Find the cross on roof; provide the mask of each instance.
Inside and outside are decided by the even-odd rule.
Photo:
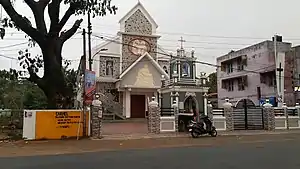
[[[183,49],[183,43],[186,42],[183,38],[182,36],[180,39],[181,40],[177,40],[181,43],[180,44],[181,49]]]

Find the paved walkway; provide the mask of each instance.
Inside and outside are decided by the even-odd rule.
[[[101,140],[123,140],[140,139],[159,138],[165,138],[184,137],[190,137],[190,134],[188,133],[171,133],[151,134],[145,134],[141,133],[129,134],[125,133],[127,134],[122,134],[106,135],[104,134],[102,139]],[[223,131],[219,131],[218,134],[220,136],[236,136],[255,135],[268,135],[287,134],[300,134],[300,130],[298,129],[294,129],[292,130],[282,130],[268,131],[252,130],[254,131],[249,130],[233,131],[234,132]],[[91,139],[94,140],[98,140],[100,139]]]

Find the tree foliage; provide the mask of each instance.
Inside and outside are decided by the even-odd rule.
[[[17,71],[13,69],[7,70],[0,70],[0,93],[1,91],[0,100],[0,108],[5,109],[43,109],[47,108],[47,99],[43,91],[35,84],[22,77],[24,73],[23,71]],[[69,108],[73,107],[75,95],[76,95],[75,91],[76,75],[77,72],[73,69],[69,69],[68,67],[70,63],[65,61],[64,69],[63,71],[65,75],[67,84],[69,89],[71,89],[68,94],[69,96],[65,102],[59,103],[59,107]]]
[[[58,103],[60,103],[68,100],[70,91],[69,87],[66,81],[66,77],[64,76],[62,50],[64,43],[76,33],[82,23],[83,19],[76,20],[71,28],[67,30],[62,30],[72,15],[83,15],[90,12],[93,17],[106,15],[107,11],[114,15],[117,9],[114,5],[111,5],[111,0],[30,0],[24,0],[24,2],[31,10],[35,21],[35,25],[31,23],[28,16],[23,16],[19,14],[14,7],[11,0],[0,0],[0,4],[9,16],[8,18],[4,18],[1,22],[3,27],[15,28],[26,33],[29,38],[30,46],[38,45],[42,51],[41,55],[32,56],[28,50],[23,51],[19,51],[21,64],[23,68],[28,70],[29,76],[28,80],[36,84],[39,88],[43,90],[47,98],[49,108],[54,108],[58,107]],[[50,21],[50,25],[47,27],[45,20],[45,11],[47,8]],[[68,8],[65,13],[61,16],[61,7],[66,4]],[[40,78],[37,74],[43,66],[44,76]],[[5,31],[0,30],[1,37],[5,35]]]
[[[217,72],[215,72],[211,73],[208,77],[209,79],[208,86],[210,86],[209,91],[209,93],[217,93]]]
[[[0,105],[2,109],[42,109],[46,108],[47,102],[46,98],[43,92],[34,84],[25,79],[22,79],[20,75],[24,73],[13,69],[9,69],[11,70],[0,70],[0,93],[1,91],[0,100]]]

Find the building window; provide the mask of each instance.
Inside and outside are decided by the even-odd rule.
[[[229,80],[228,83],[228,91],[234,91],[234,81],[233,80]]]
[[[168,74],[168,70],[167,66],[163,66],[163,70]]]
[[[245,90],[245,83],[243,79],[244,78],[239,78],[238,81],[238,90],[241,91]]]
[[[223,63],[221,63],[221,71],[225,72],[226,70],[226,65]]]
[[[233,71],[233,67],[232,63],[228,63],[230,64],[227,64],[227,73],[232,73]]]
[[[269,76],[268,79],[268,85],[271,86],[276,86],[276,80],[275,76]]]
[[[268,83],[265,83],[269,86],[273,86],[271,87],[276,86],[276,77],[275,72],[273,72],[271,73],[264,77],[266,77],[266,82]]]
[[[106,76],[113,76],[113,61],[106,61]]]
[[[264,84],[266,84],[266,75],[265,77],[262,73],[260,76],[260,82]]]
[[[237,61],[237,70],[240,71],[244,70],[244,63],[242,62],[242,58],[238,58]]]

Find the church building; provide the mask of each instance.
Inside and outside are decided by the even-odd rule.
[[[100,98],[108,112],[107,116],[111,115],[121,119],[132,118],[143,118],[147,117],[147,111],[148,103],[154,95],[158,100],[159,96],[158,92],[162,87],[162,77],[166,80],[170,79],[171,75],[170,71],[171,61],[170,53],[168,53],[159,48],[158,41],[160,37],[156,32],[158,25],[146,10],[142,4],[139,1],[119,22],[120,26],[120,30],[114,38],[104,38],[105,42],[97,46],[92,49],[92,56],[94,55],[92,68],[96,74],[97,86],[96,91],[100,96]],[[195,80],[195,75],[190,75],[194,71],[186,64],[184,69],[185,77],[190,77]]]

